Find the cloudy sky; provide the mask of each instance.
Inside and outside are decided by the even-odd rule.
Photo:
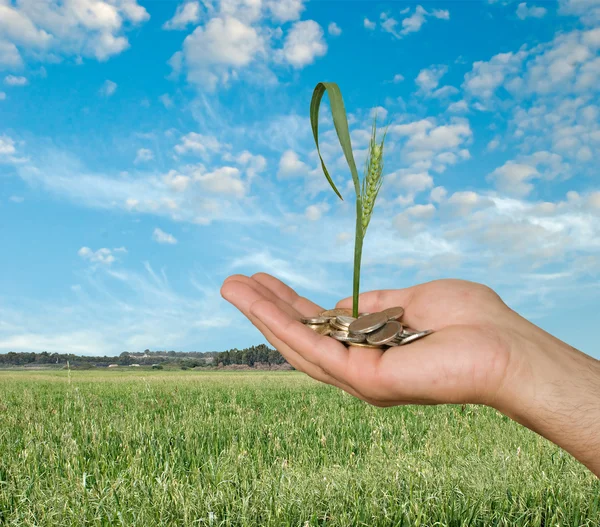
[[[438,278],[454,277],[483,282],[496,289],[511,307],[571,345],[600,358],[596,332],[600,322],[600,0],[411,2],[268,0],[0,0],[0,352],[33,350],[99,354],[156,349],[212,351],[263,343],[262,335],[218,294],[223,280],[232,273],[270,272],[324,307],[352,294],[355,194],[325,106],[322,119],[323,152],[345,201],[337,199],[318,166],[308,116],[311,92],[318,81],[338,82],[345,99],[357,161],[362,168],[373,115],[388,126],[384,182],[365,244],[361,290],[404,287]]]

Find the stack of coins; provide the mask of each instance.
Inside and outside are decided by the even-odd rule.
[[[384,349],[388,347],[405,345],[431,334],[433,330],[420,331],[410,328],[400,321],[405,312],[402,307],[391,307],[377,313],[361,313],[357,318],[353,318],[351,309],[341,308],[327,310],[314,317],[302,317],[302,322],[319,334],[331,337],[349,346],[378,349]]]

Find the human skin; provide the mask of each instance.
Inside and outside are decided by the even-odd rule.
[[[263,334],[268,341],[297,369],[320,381],[333,385],[373,405],[381,407],[411,404],[481,404],[490,406],[560,446],[600,477],[600,362],[559,340],[530,322],[508,307],[492,289],[480,284],[459,280],[439,280],[403,289],[366,292],[359,296],[359,311],[376,312],[395,305],[405,307],[404,320],[409,327],[435,330],[433,334],[409,345],[381,350],[347,346],[329,337],[319,335],[299,321],[301,317],[318,315],[324,308],[303,297],[275,277],[264,273],[251,276],[235,275],[228,277],[221,288],[221,295],[240,310]],[[352,308],[350,297],[338,302],[337,307]]]

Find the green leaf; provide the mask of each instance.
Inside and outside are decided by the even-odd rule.
[[[358,197],[360,194],[360,186],[358,174],[352,151],[348,123],[343,100],[339,86],[335,83],[318,83],[314,90],[310,108],[310,114],[311,124],[316,145],[322,168],[329,183],[340,199],[344,200],[332,180],[328,172],[320,152],[318,136],[318,122],[320,105],[322,98],[326,91],[328,92],[331,110],[335,129],[341,146],[352,175]]]

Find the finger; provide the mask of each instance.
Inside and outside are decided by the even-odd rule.
[[[253,279],[267,288],[274,294],[285,302],[293,307],[304,316],[313,316],[317,315],[325,309],[306,298],[299,295],[290,287],[278,279],[266,273],[257,273],[251,276]]]
[[[351,387],[339,381],[306,360],[289,346],[276,337],[270,329],[266,327],[264,323],[250,312],[250,307],[259,300],[267,301],[247,283],[235,280],[229,280],[222,287],[221,292],[224,298],[236,306],[261,332],[274,347],[279,350],[290,363],[297,369],[306,373],[317,380],[333,385],[348,392],[354,396],[365,400],[364,397]],[[296,320],[286,313],[290,320]],[[309,328],[305,328],[311,333],[314,333]],[[304,327],[300,322],[297,323]]]
[[[273,303],[266,300],[259,300],[250,306],[250,312],[254,315],[272,332],[274,336],[287,346],[293,349],[307,361],[320,369],[338,381],[352,388],[370,399],[385,400],[385,394],[378,389],[377,380],[379,362],[383,353],[381,350],[352,347],[348,349],[342,344],[329,337],[319,335],[281,310]]]
[[[279,308],[284,310],[293,318],[297,320],[301,319],[303,315],[291,305],[276,295],[268,288],[263,285],[252,278],[241,275],[235,275],[235,279],[233,276],[230,281],[235,281],[243,283],[255,290],[258,294],[271,301],[277,304]]]

